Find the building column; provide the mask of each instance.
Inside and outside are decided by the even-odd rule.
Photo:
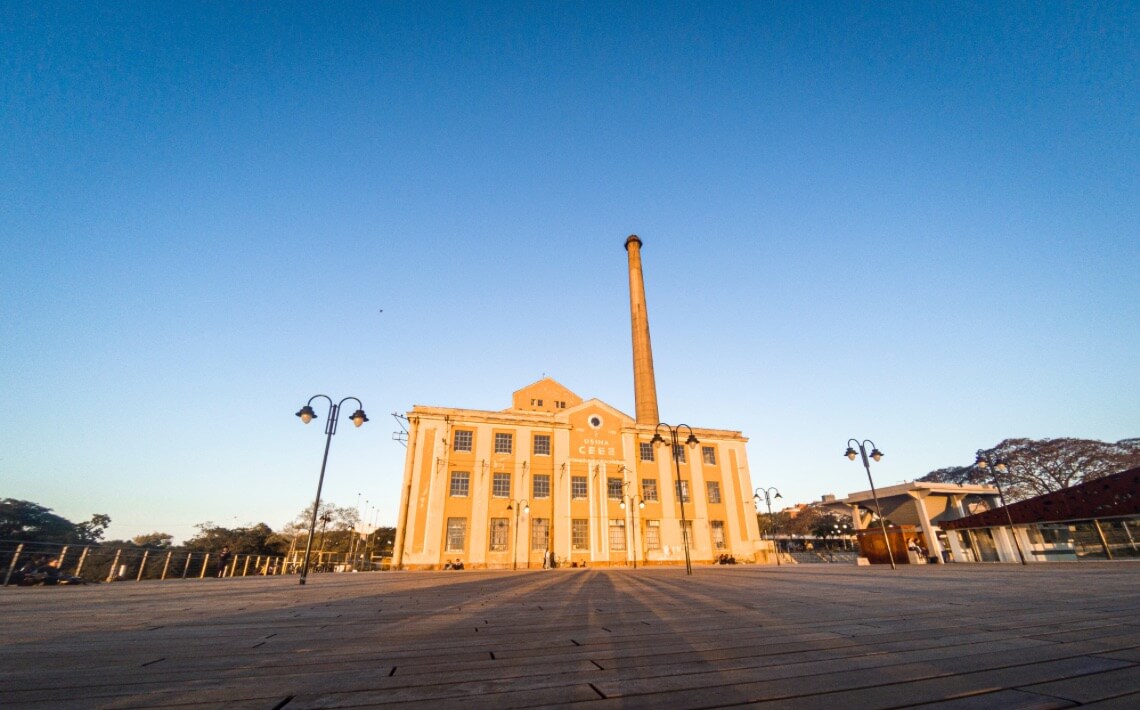
[[[925,505],[926,491],[908,491],[916,508],[919,522],[925,538],[929,546],[928,550],[931,555],[936,558],[936,564],[943,564],[942,548],[934,527],[931,522]]]

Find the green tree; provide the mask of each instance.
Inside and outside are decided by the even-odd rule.
[[[2,499],[0,503],[0,539],[27,541],[67,542],[74,533],[74,524],[62,517],[52,513],[50,509],[28,501],[13,499]]]
[[[77,538],[76,542],[89,543],[96,543],[103,539],[105,532],[111,521],[109,516],[102,514],[94,514],[90,520],[75,525],[75,529]]]
[[[837,537],[847,533],[851,527],[851,518],[831,511],[827,511],[818,516],[813,522],[811,528],[811,534],[818,538],[828,538]]]
[[[200,530],[198,534],[186,541],[184,547],[192,551],[215,552],[227,546],[233,554],[273,555],[281,553],[278,536],[267,524],[261,523],[251,526],[231,529],[216,525],[209,521],[194,526]]]
[[[972,465],[947,467],[934,471],[919,479],[921,481],[966,484],[993,484],[995,472],[1000,477],[1008,502],[1017,501],[1070,487],[1074,485],[1140,466],[1140,439],[1127,439],[1113,443],[1094,440],[1067,438],[1033,440],[1024,438],[1005,439],[985,452],[992,460],[1002,460],[1008,468],[1005,472],[997,472]]]
[[[313,550],[318,550],[323,536],[324,552],[348,553],[351,547],[353,535],[360,521],[358,512],[356,508],[339,506],[323,500],[318,511]],[[303,548],[312,519],[313,505],[311,504],[298,514],[296,518],[284,527],[283,532],[292,539],[299,539],[298,546]]]
[[[391,553],[394,548],[396,529],[393,527],[378,527],[372,534],[368,542],[370,543],[372,553],[375,554]]]
[[[0,539],[63,543],[83,543],[98,542],[110,521],[110,517],[100,514],[94,515],[91,520],[77,525],[51,511],[51,509],[32,502],[8,498],[0,501]]]
[[[143,547],[165,549],[173,546],[173,535],[159,532],[153,532],[148,534],[135,536],[132,541],[136,546]]]
[[[775,512],[769,517],[768,512],[757,512],[757,519],[760,532],[762,536],[772,536],[790,534],[790,523],[791,517],[786,511]]]

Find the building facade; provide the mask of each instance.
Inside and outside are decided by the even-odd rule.
[[[743,435],[734,431],[694,428],[697,445],[680,447],[676,463],[669,445],[653,445],[654,428],[637,425],[634,419],[598,399],[584,400],[548,377],[514,393],[514,407],[498,411],[416,406],[408,413],[409,438],[394,563],[408,569],[438,568],[458,558],[469,568],[540,568],[551,552],[559,565],[590,566],[685,564],[682,529],[689,529],[689,552],[693,562],[712,561],[725,554],[750,562],[757,557],[759,536]],[[768,561],[766,551],[760,552],[760,561]]]
[[[585,400],[549,377],[514,392],[512,407],[499,411],[416,406],[407,415],[409,429],[401,504],[393,562],[401,568],[438,568],[457,560],[472,568],[511,568],[541,566],[552,561],[569,566],[655,565],[710,561],[726,556],[749,561],[774,561],[769,544],[760,542],[745,449],[746,440],[739,431],[695,428],[693,446],[653,445],[659,421],[639,237],[632,235],[625,241],[629,270],[630,304],[636,418],[597,399]]]

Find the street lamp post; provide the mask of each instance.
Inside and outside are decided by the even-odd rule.
[[[689,433],[684,443],[694,449],[700,442],[695,436],[691,427],[686,424],[680,424],[674,427],[664,423],[658,423],[651,444],[659,446],[667,443],[661,435],[661,428],[664,427],[670,434],[670,441],[673,461],[675,465],[676,483],[676,491],[680,507],[681,519],[681,527],[687,575],[691,575],[692,571],[689,547],[689,534],[684,505],[684,490],[682,484],[680,468],[680,458],[683,450],[678,442],[679,432],[682,428],[687,429]]]
[[[318,558],[318,568],[322,564],[325,545],[325,539],[327,524],[332,521],[332,517],[327,511],[318,518],[321,522],[321,527],[319,547]]]
[[[320,502],[327,461],[332,438],[336,431],[340,408],[348,399],[357,402],[358,408],[349,418],[357,428],[368,421],[359,399],[354,397],[347,397],[335,404],[327,395],[319,394],[310,398],[307,404],[296,413],[303,423],[307,424],[317,417],[312,407],[312,402],[318,398],[322,398],[328,401],[330,407],[325,431],[326,435],[326,443],[319,476],[317,491],[310,523],[309,533],[299,581],[302,586],[306,583],[311,551]]]
[[[754,492],[754,499],[757,504],[762,496],[767,507],[769,519],[769,525],[774,529],[775,523],[772,511],[771,504],[772,498],[779,499],[783,497],[775,487],[769,487],[765,489],[757,488]],[[780,566],[780,552],[778,546],[778,539],[775,543],[777,547],[776,552],[777,565]],[[774,496],[770,494],[774,492]]]
[[[858,447],[868,478],[884,538],[890,563],[893,571],[896,567],[890,544],[885,521],[873,482],[869,466],[868,456],[865,445],[870,444],[872,451],[869,456],[877,462],[881,460],[883,455],[877,448],[873,442],[869,440],[859,441],[855,439],[849,439],[845,455],[851,460],[855,460],[857,453],[852,446],[853,442]]]
[[[623,495],[623,499],[619,505],[622,510],[626,509],[628,503],[629,517],[631,521],[631,530],[632,540],[631,553],[634,570],[636,569],[637,561],[637,538],[636,534],[637,528],[637,523],[636,510],[633,503],[637,502],[637,508],[644,509],[645,504],[640,494],[628,495]],[[623,487],[629,485],[628,480]]]
[[[529,513],[529,503],[526,498],[521,500],[511,500],[508,505],[507,510],[509,511],[513,510],[515,514],[514,542],[512,546],[512,569],[517,571],[517,547],[518,527],[520,513]],[[529,553],[528,555],[528,568],[529,566]]]
[[[1004,510],[1011,534],[1022,565],[1027,565],[1027,561],[1022,550],[1017,536],[1009,509],[1006,502],[998,473],[1006,473],[1009,469],[1008,465],[1000,458],[991,461],[989,454],[984,450],[977,450],[975,465],[980,469],[984,470],[988,468],[992,470],[993,478],[998,491],[1001,504]]]

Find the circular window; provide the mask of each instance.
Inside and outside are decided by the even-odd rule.
[[[596,415],[591,415],[588,420],[589,425],[593,428],[597,429],[601,427],[603,422],[600,416]]]

